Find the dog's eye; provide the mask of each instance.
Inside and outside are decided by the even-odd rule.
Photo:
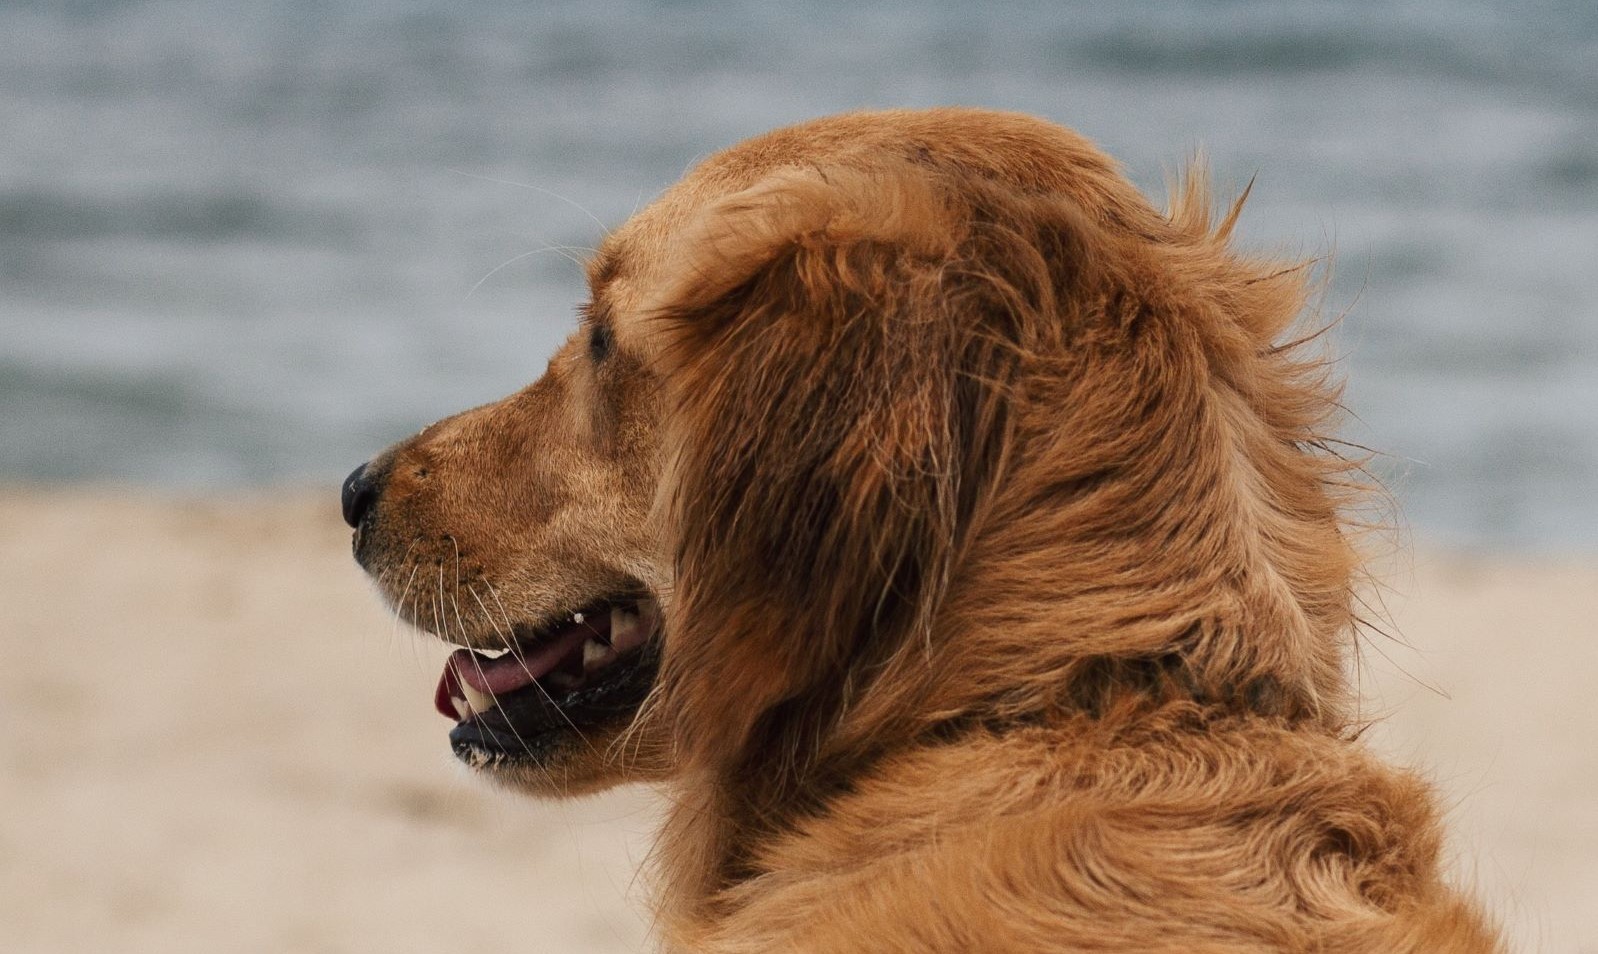
[[[608,326],[596,323],[589,328],[589,348],[592,360],[597,363],[603,360],[611,351],[613,347],[613,339],[612,334]]]

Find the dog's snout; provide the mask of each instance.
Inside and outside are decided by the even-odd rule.
[[[353,528],[359,525],[379,496],[381,488],[381,474],[367,462],[354,469],[344,481],[341,490],[341,502],[343,516],[347,524]]]

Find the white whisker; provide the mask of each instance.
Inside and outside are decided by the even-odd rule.
[[[513,264],[534,255],[551,251],[559,253],[569,261],[579,266],[583,266],[583,260],[570,252],[580,250],[586,250],[580,247],[548,244],[516,255],[496,266],[484,275],[469,289],[464,298],[469,299],[479,288],[500,271]]]
[[[607,234],[610,230],[601,220],[588,209],[571,198],[549,189],[531,184],[487,176],[458,169],[451,169],[450,172],[481,181],[527,189],[549,196],[565,203],[588,217],[599,229],[601,235]]]

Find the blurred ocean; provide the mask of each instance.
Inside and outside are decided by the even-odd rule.
[[[328,488],[376,449],[440,415],[509,392],[541,373],[547,353],[572,329],[583,276],[572,260],[705,153],[776,125],[853,107],[963,103],[1027,110],[1073,126],[1102,143],[1159,202],[1167,174],[1203,146],[1227,195],[1259,175],[1241,230],[1246,243],[1293,254],[1335,254],[1327,314],[1348,313],[1337,333],[1349,378],[1350,438],[1388,453],[1379,463],[1417,537],[1467,546],[1598,550],[1598,2],[1342,2],[938,3],[484,2],[202,3],[4,3],[0,21],[0,480],[99,480],[182,489],[312,480]]]

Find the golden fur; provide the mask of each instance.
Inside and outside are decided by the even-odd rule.
[[[1425,784],[1372,758],[1355,740],[1347,675],[1356,557],[1342,516],[1350,467],[1324,444],[1335,395],[1322,366],[1280,341],[1304,306],[1305,266],[1242,256],[1228,244],[1238,207],[1215,224],[1202,181],[1191,176],[1163,215],[1081,136],[1027,116],[949,109],[843,115],[773,132],[712,157],[606,240],[593,262],[585,326],[527,391],[436,425],[383,458],[391,476],[368,545],[385,592],[418,624],[466,646],[502,645],[497,619],[539,619],[625,578],[641,581],[660,599],[665,623],[659,680],[637,717],[538,767],[503,770],[500,781],[554,795],[636,778],[664,780],[673,804],[658,850],[660,925],[671,950],[702,952],[809,951],[1497,951],[1494,931],[1440,876],[1438,816]]]

